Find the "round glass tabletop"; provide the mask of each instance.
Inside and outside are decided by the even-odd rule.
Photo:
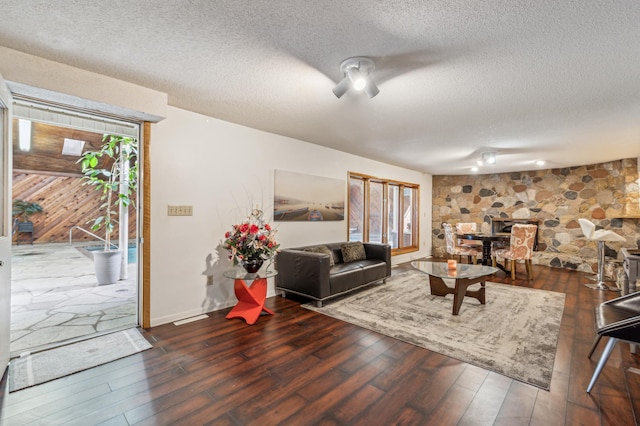
[[[278,273],[278,271],[274,269],[269,267],[263,268],[256,273],[248,273],[246,270],[239,266],[237,266],[232,269],[227,270],[223,272],[223,276],[227,278],[234,279],[247,279],[252,280],[260,278],[270,278],[276,276]]]
[[[482,265],[465,264],[457,263],[456,268],[454,269],[449,269],[447,262],[414,261],[410,264],[415,268],[430,275],[436,276],[442,278],[476,278],[493,274],[499,271],[499,269],[494,267]]]

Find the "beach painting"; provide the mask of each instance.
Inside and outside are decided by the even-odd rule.
[[[324,177],[279,170],[275,170],[274,189],[274,221],[344,221],[345,201],[345,180]]]

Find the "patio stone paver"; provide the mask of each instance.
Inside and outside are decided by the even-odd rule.
[[[137,272],[135,264],[130,264],[128,272],[129,279],[111,285],[97,286],[93,268],[93,262],[71,245],[62,243],[13,246],[12,257],[12,302],[11,337],[10,350],[13,356],[37,347],[61,342],[65,340],[117,328],[136,325],[137,285],[136,280]]]

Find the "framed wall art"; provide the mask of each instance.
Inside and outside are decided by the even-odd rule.
[[[279,170],[275,170],[274,189],[274,221],[344,221],[345,203],[345,180],[310,175]]]

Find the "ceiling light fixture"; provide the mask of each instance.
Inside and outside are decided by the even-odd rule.
[[[492,165],[496,163],[496,152],[484,152],[481,154],[482,160],[482,162],[487,164]]]
[[[541,166],[542,166],[546,163],[545,162],[544,160],[537,160],[536,163],[536,165]]]
[[[340,99],[352,86],[356,91],[364,90],[371,99],[378,94],[379,90],[371,78],[370,75],[376,67],[371,59],[363,57],[353,57],[345,60],[341,63],[340,68],[343,73],[344,77],[333,89],[333,93]]]
[[[67,138],[64,138],[63,148],[62,151],[62,155],[81,156],[85,142],[85,141]]]
[[[32,125],[31,121],[23,119],[18,119],[19,139],[19,147],[21,151],[29,151],[31,147],[31,135]]]

